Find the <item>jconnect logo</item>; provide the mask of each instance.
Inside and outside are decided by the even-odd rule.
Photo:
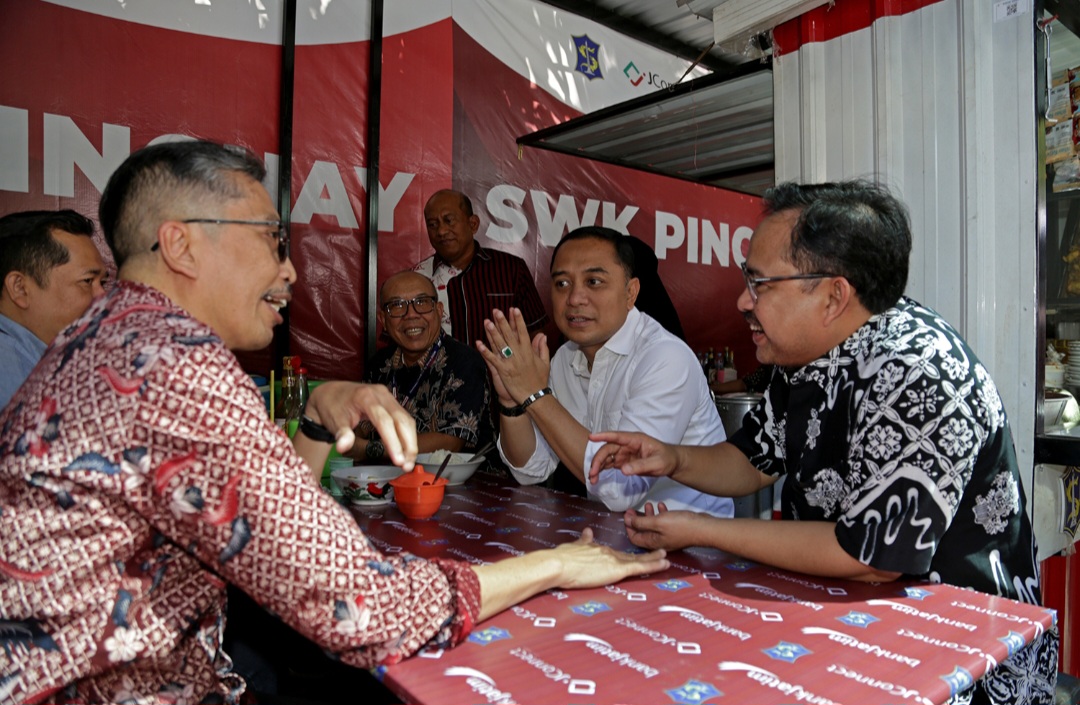
[[[638,87],[644,82],[649,86],[657,88],[670,88],[671,84],[654,71],[650,71],[642,72],[632,60],[624,67],[623,72],[633,86]]]

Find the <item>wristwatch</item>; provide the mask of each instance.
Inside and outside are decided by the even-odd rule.
[[[299,425],[299,431],[309,438],[315,441],[327,443],[334,443],[336,439],[335,435],[329,431],[326,427],[314,421],[305,415],[302,414]]]
[[[386,454],[385,447],[382,441],[378,439],[373,439],[368,441],[365,451],[365,457],[369,460],[380,460],[384,459]]]

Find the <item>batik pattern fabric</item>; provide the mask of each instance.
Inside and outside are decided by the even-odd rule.
[[[366,382],[382,384],[393,390],[398,401],[413,415],[419,433],[431,432],[444,434],[462,439],[467,449],[475,449],[491,441],[495,433],[491,413],[490,381],[486,364],[478,352],[441,332],[438,350],[430,366],[425,369],[426,354],[416,366],[402,366],[397,345],[391,345],[377,352],[368,364],[364,378]]]
[[[904,297],[892,308],[874,316],[843,343],[803,368],[780,368],[732,441],[762,473],[785,476],[780,505],[785,519],[835,522],[838,542],[854,558],[877,569],[955,585],[1035,604],[1041,602],[1033,532],[1023,506],[1025,502],[1011,435],[1000,397],[990,376],[958,333],[934,311]],[[1002,665],[979,685],[994,695],[992,702],[1051,702],[1054,678],[1041,671],[1033,678]],[[1056,665],[1057,633],[1047,633],[1014,659]]]
[[[458,643],[469,631],[480,606],[477,575],[464,563],[382,555],[365,537],[349,514],[319,487],[289,441],[268,419],[258,390],[212,331],[186,314],[157,290],[126,282],[94,304],[86,315],[57,339],[0,419],[0,702],[113,703],[236,703],[246,687],[221,649],[226,583],[234,583],[302,634],[350,664],[369,668],[395,663],[425,645],[441,647]]]

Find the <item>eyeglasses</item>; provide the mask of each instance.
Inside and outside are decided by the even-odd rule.
[[[391,318],[399,318],[405,316],[410,305],[416,313],[421,315],[430,313],[435,309],[436,298],[429,295],[422,295],[410,300],[400,299],[394,299],[383,304],[382,308]]]
[[[283,263],[289,257],[290,236],[280,220],[248,220],[226,219],[212,219],[194,218],[179,221],[186,224],[194,223],[219,225],[228,224],[257,226],[274,227],[273,231],[268,234],[277,240],[277,254],[279,261]],[[155,252],[160,244],[155,242],[150,249]]]
[[[752,302],[756,303],[759,295],[756,287],[761,284],[768,283],[792,280],[810,280],[838,276],[830,273],[812,273],[766,277],[756,277],[749,274],[745,262],[740,266],[748,292]]]

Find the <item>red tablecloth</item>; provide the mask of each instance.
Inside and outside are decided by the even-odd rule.
[[[385,670],[384,682],[407,702],[422,705],[478,703],[573,704],[750,703],[754,705],[816,703],[942,703],[1053,624],[1053,611],[946,585],[900,582],[879,585],[811,577],[756,564],[714,549],[691,549],[670,554],[671,570],[597,589],[546,592],[477,626],[466,642],[449,651],[425,652]],[[448,488],[441,510],[430,521],[407,520],[394,506],[353,508],[359,523],[382,551],[455,558],[479,564],[572,540],[589,525],[600,542],[625,550],[636,550],[626,538],[621,517],[586,499],[533,487],[508,487],[485,475],[475,475],[465,487]]]

